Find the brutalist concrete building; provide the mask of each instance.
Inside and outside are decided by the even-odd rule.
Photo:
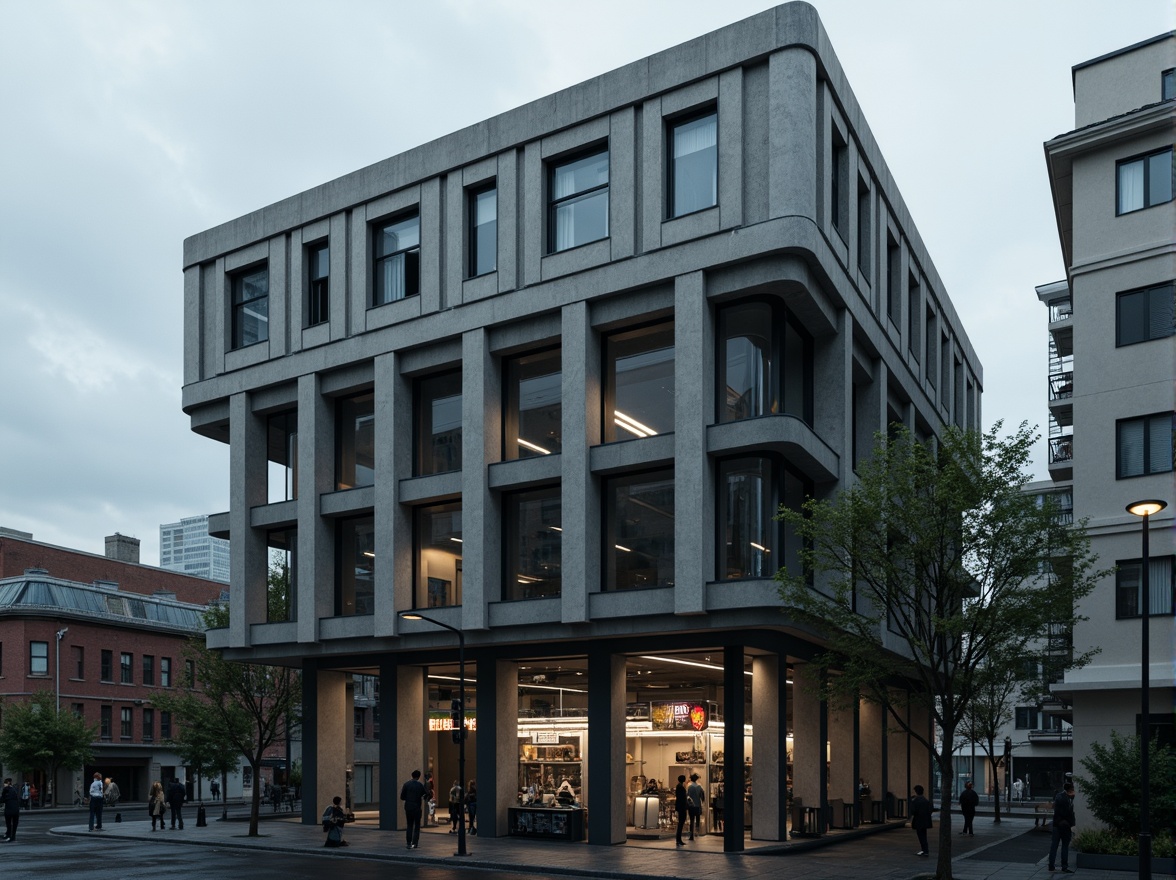
[[[708,795],[703,825],[729,849],[900,815],[911,785],[931,780],[927,751],[892,730],[875,704],[837,713],[800,685],[817,644],[781,607],[772,573],[796,562],[797,541],[772,518],[777,506],[837,492],[886,426],[898,421],[930,439],[944,423],[979,426],[981,367],[812,6],[792,2],[590,80],[191,237],[185,244],[185,407],[195,431],[231,446],[231,508],[209,530],[232,541],[231,627],[210,633],[210,643],[238,659],[300,666],[305,674],[305,820],[350,777],[357,804],[378,809],[384,829],[402,822],[398,787],[414,768],[435,773],[440,810],[459,771],[450,710],[465,690],[466,776],[479,784],[478,831],[613,844],[665,833],[676,776],[697,773]],[[378,680],[379,754],[364,760],[352,747],[354,673]],[[293,571],[288,592],[267,596],[267,570],[276,557]],[[567,779],[573,807],[552,807]]]

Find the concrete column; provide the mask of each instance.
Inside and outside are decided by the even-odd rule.
[[[316,721],[320,714],[319,707],[319,684],[316,665],[313,660],[303,659],[301,677],[303,723],[302,728],[302,767],[303,771],[302,800],[302,821],[307,824],[314,820],[314,807],[320,802],[320,793],[327,788],[319,777],[321,770],[318,759],[318,745],[321,740],[320,731]],[[259,779],[254,779],[254,785],[261,784]]]
[[[851,449],[853,426],[853,341],[854,331],[852,315],[848,309],[839,309],[835,316],[837,333],[814,341],[814,371],[813,404],[815,431],[835,448]],[[841,485],[852,480],[854,462],[849,454],[839,455]]]
[[[399,733],[396,712],[398,704],[397,667],[390,655],[386,654],[381,657],[379,664],[380,687],[378,709],[381,720],[378,748],[379,829],[383,831],[393,830],[404,825],[399,817],[403,816],[399,794],[401,781],[398,777],[397,748]]]
[[[374,455],[374,533],[376,560],[373,590],[374,596],[374,636],[379,637],[396,635],[398,628],[397,611],[410,608],[411,604],[402,604],[396,591],[397,577],[397,558],[411,548],[412,523],[410,513],[400,509],[398,502],[398,475],[409,471],[397,471],[397,454],[410,439],[402,421],[397,420],[398,359],[394,353],[376,356],[373,363],[374,381],[373,401],[375,446]]]
[[[830,707],[828,712],[829,768],[829,781],[828,790],[830,799],[840,799],[847,803],[852,803],[857,791],[857,778],[854,774],[856,763],[855,738],[854,734],[856,711],[853,705],[846,707]],[[836,817],[836,821],[840,822],[841,816]]]
[[[675,448],[674,492],[675,504],[674,546],[675,614],[700,614],[706,611],[705,583],[714,579],[714,479],[706,448],[706,426],[713,421],[713,330],[702,271],[675,278],[674,344],[675,392],[674,440]]]
[[[562,410],[561,503],[563,511],[574,511],[578,522],[600,523],[600,491],[591,473],[589,454],[590,447],[601,443],[601,359],[599,342],[591,326],[587,302],[577,302],[564,307],[561,318],[562,340],[561,358],[563,406]],[[567,529],[561,534],[562,574],[561,617],[562,623],[581,623],[588,620],[590,594],[599,591],[601,586],[599,529]]]
[[[331,522],[318,514],[321,493],[333,490],[334,472],[334,429],[333,406],[321,393],[319,374],[305,374],[298,379],[297,442],[298,467],[297,472],[298,550],[295,577],[296,624],[298,641],[303,644],[318,641],[318,620],[334,614],[334,530]]]
[[[786,655],[756,655],[752,662],[752,707],[755,809],[752,833],[753,839],[782,841],[787,839],[787,817],[785,808],[787,787],[787,751],[786,747],[787,717]]]
[[[348,686],[350,674],[338,671],[317,669],[314,673],[317,700],[315,716],[304,718],[303,726],[313,725],[317,732],[314,748],[316,768],[317,800],[303,799],[303,803],[313,805],[313,809],[321,812],[321,805],[337,795],[344,796],[346,782],[347,750],[340,745],[352,739],[351,717],[349,713]],[[313,812],[312,821],[317,818],[319,812]],[[308,750],[304,742],[304,753]]]
[[[477,713],[476,762],[479,791],[477,825],[479,838],[509,835],[508,808],[514,804],[519,783],[517,663],[479,656],[476,668],[477,687],[476,696]]]
[[[887,718],[883,706],[863,699],[859,704],[859,764],[858,775],[871,786],[871,799],[885,801],[886,785],[887,781],[883,773],[883,749],[886,733]]]
[[[929,749],[911,736],[909,742],[911,760],[911,785],[920,784],[926,789],[928,798],[932,795],[932,755]],[[920,732],[930,741],[934,741],[934,724],[931,710],[926,706],[915,705],[911,707],[912,729]],[[945,784],[950,784],[951,780],[945,780]]]
[[[501,459],[501,388],[498,369],[490,352],[488,335],[485,327],[464,332],[462,339],[462,534],[463,538],[462,625],[465,630],[484,629],[488,626],[488,604],[501,598],[501,520],[494,495],[490,491],[488,481],[488,465]]]
[[[825,707],[817,692],[819,671],[810,664],[797,664],[794,669],[793,706],[793,786],[794,802],[798,797],[804,806],[820,806],[824,797],[825,759],[825,739],[822,731]]]
[[[502,153],[498,157],[497,197],[498,201],[498,261],[497,276],[499,293],[513,290],[517,285],[519,258],[519,199],[520,191],[518,170],[520,153],[514,150]]]
[[[250,644],[250,625],[266,621],[268,559],[265,529],[254,529],[250,522],[251,508],[267,502],[267,424],[265,418],[253,414],[249,394],[242,392],[230,396],[230,561],[231,583],[229,604],[230,614],[230,646],[247,648]]]
[[[385,723],[394,724],[396,728],[395,747],[396,779],[404,781],[409,779],[413,770],[421,770],[422,778],[428,769],[427,738],[427,689],[426,668],[399,664],[395,670],[395,709],[391,717],[381,715],[382,728]],[[403,810],[399,810],[396,827],[404,828]],[[399,789],[398,785],[394,790],[398,799]]]
[[[887,790],[894,792],[896,798],[910,798],[914,782],[909,771],[909,737],[895,722],[888,726],[886,742],[887,772],[889,786]],[[894,690],[892,694],[892,703],[895,713],[903,719],[909,719],[906,692]]]
[[[817,117],[816,94],[816,62],[813,53],[799,47],[783,48],[769,57],[769,214],[771,218],[798,215],[816,219]]]
[[[744,731],[746,721],[744,669],[744,651],[742,645],[724,646],[723,662],[724,758],[724,821],[723,838],[724,852],[743,852],[745,827],[744,814],[744,769],[746,754]]]
[[[743,67],[722,72],[719,81],[719,158],[718,173],[720,228],[733,228],[743,225],[743,189],[744,183],[743,154],[745,133],[743,116],[744,106],[743,83]]]
[[[594,642],[588,652],[588,712],[593,721],[588,730],[587,779],[580,796],[588,806],[588,843],[594,845],[612,845],[626,841],[625,681],[625,657],[610,653]]]

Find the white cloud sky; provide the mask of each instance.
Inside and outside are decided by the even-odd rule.
[[[593,3],[520,0],[413,2],[274,0],[0,0],[0,455],[0,525],[33,532],[37,539],[101,554],[104,536],[117,531],[141,538],[143,562],[158,563],[158,524],[228,507],[228,449],[191,433],[180,407],[182,332],[182,241],[194,233],[521,104],[766,9],[765,0],[597,0]],[[1046,315],[1033,286],[1064,277],[1041,143],[1073,127],[1070,66],[1176,27],[1171,0],[956,1],[814,0],[835,49],[985,370],[984,421],[1046,423]],[[1042,448],[1035,472],[1045,474]]]

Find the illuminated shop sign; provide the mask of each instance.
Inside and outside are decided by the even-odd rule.
[[[689,702],[656,701],[651,703],[651,714],[652,730],[670,730],[701,731],[707,729],[709,722],[709,714],[707,706],[701,703]]]
[[[449,713],[440,713],[434,712],[429,714],[428,721],[428,732],[441,732],[453,730],[453,725]],[[465,719],[465,725],[467,730],[472,731],[476,731],[476,716],[467,713]]]

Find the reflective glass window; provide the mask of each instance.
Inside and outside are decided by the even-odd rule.
[[[415,411],[416,425],[416,476],[461,470],[462,462],[462,375],[459,370],[418,379]]]
[[[374,237],[374,259],[373,306],[379,306],[419,294],[420,272],[420,226],[419,215],[415,212],[410,216],[406,216],[376,227]]]
[[[553,487],[511,494],[505,498],[506,532],[506,546],[504,555],[506,566],[502,598],[506,600],[525,599],[561,595],[561,548],[562,526],[560,489]]]
[[[308,290],[306,320],[306,325],[311,326],[326,322],[329,317],[329,280],[330,270],[329,247],[325,242],[308,248],[306,253],[308,281]]]
[[[670,170],[668,217],[676,217],[714,206],[717,202],[717,114],[713,109],[704,113],[671,123],[669,132]]]
[[[468,244],[469,252],[469,275],[473,277],[495,271],[497,267],[497,195],[496,186],[492,185],[470,191],[468,198],[469,224]]]
[[[370,391],[356,396],[338,399],[336,406],[337,421],[336,426],[336,488],[340,490],[374,484],[374,394]]]
[[[1117,421],[1117,478],[1121,478],[1169,472],[1173,470],[1173,434],[1176,427],[1176,413],[1160,413],[1139,418]]]
[[[673,470],[667,469],[652,472],[625,475],[608,480],[606,485],[605,590],[626,590],[674,586],[674,491]]]
[[[338,525],[338,565],[335,610],[335,616],[369,615],[374,612],[375,549],[374,542],[374,518],[370,516],[341,520]]]
[[[506,364],[506,411],[504,421],[504,456],[508,459],[524,458],[561,452],[562,443],[562,374],[560,349],[555,349],[510,359]]]
[[[671,320],[650,326],[609,336],[605,344],[605,376],[606,388],[603,433],[606,442],[646,437],[674,431],[674,325]]]
[[[48,675],[48,642],[42,641],[30,641],[30,656],[29,673],[32,675]]]
[[[269,416],[267,427],[267,503],[275,503],[295,499],[297,495],[297,411],[291,410]]]
[[[231,281],[232,309],[232,348],[236,349],[268,340],[268,266],[262,266],[232,275]]]
[[[424,608],[460,605],[462,600],[462,513],[460,500],[442,504],[418,508],[415,512],[416,564],[416,588],[414,597],[415,607]]]
[[[557,252],[608,237],[609,231],[609,152],[607,148],[572,160],[551,164],[549,178],[549,252]]]
[[[294,620],[296,605],[296,584],[297,528],[288,528],[269,532],[267,538],[269,553],[269,566],[267,578],[267,622],[281,622]]]
[[[720,462],[720,523],[723,531],[720,537],[721,576],[726,579],[759,578],[771,577],[777,568],[776,537],[777,524],[773,519],[777,506],[773,462],[767,457],[748,457]]]
[[[1171,336],[1174,331],[1174,298],[1176,287],[1170,283],[1150,288],[1117,294],[1117,346],[1124,346]]]
[[[1117,166],[1117,213],[1121,215],[1171,201],[1173,196],[1173,179],[1176,174],[1173,163],[1173,149],[1169,148],[1151,154],[1119,162]]]
[[[772,306],[765,302],[748,302],[725,308],[720,315],[721,350],[720,357],[720,421],[732,421],[771,414],[779,411],[773,365],[774,344],[773,346],[774,323]]]

